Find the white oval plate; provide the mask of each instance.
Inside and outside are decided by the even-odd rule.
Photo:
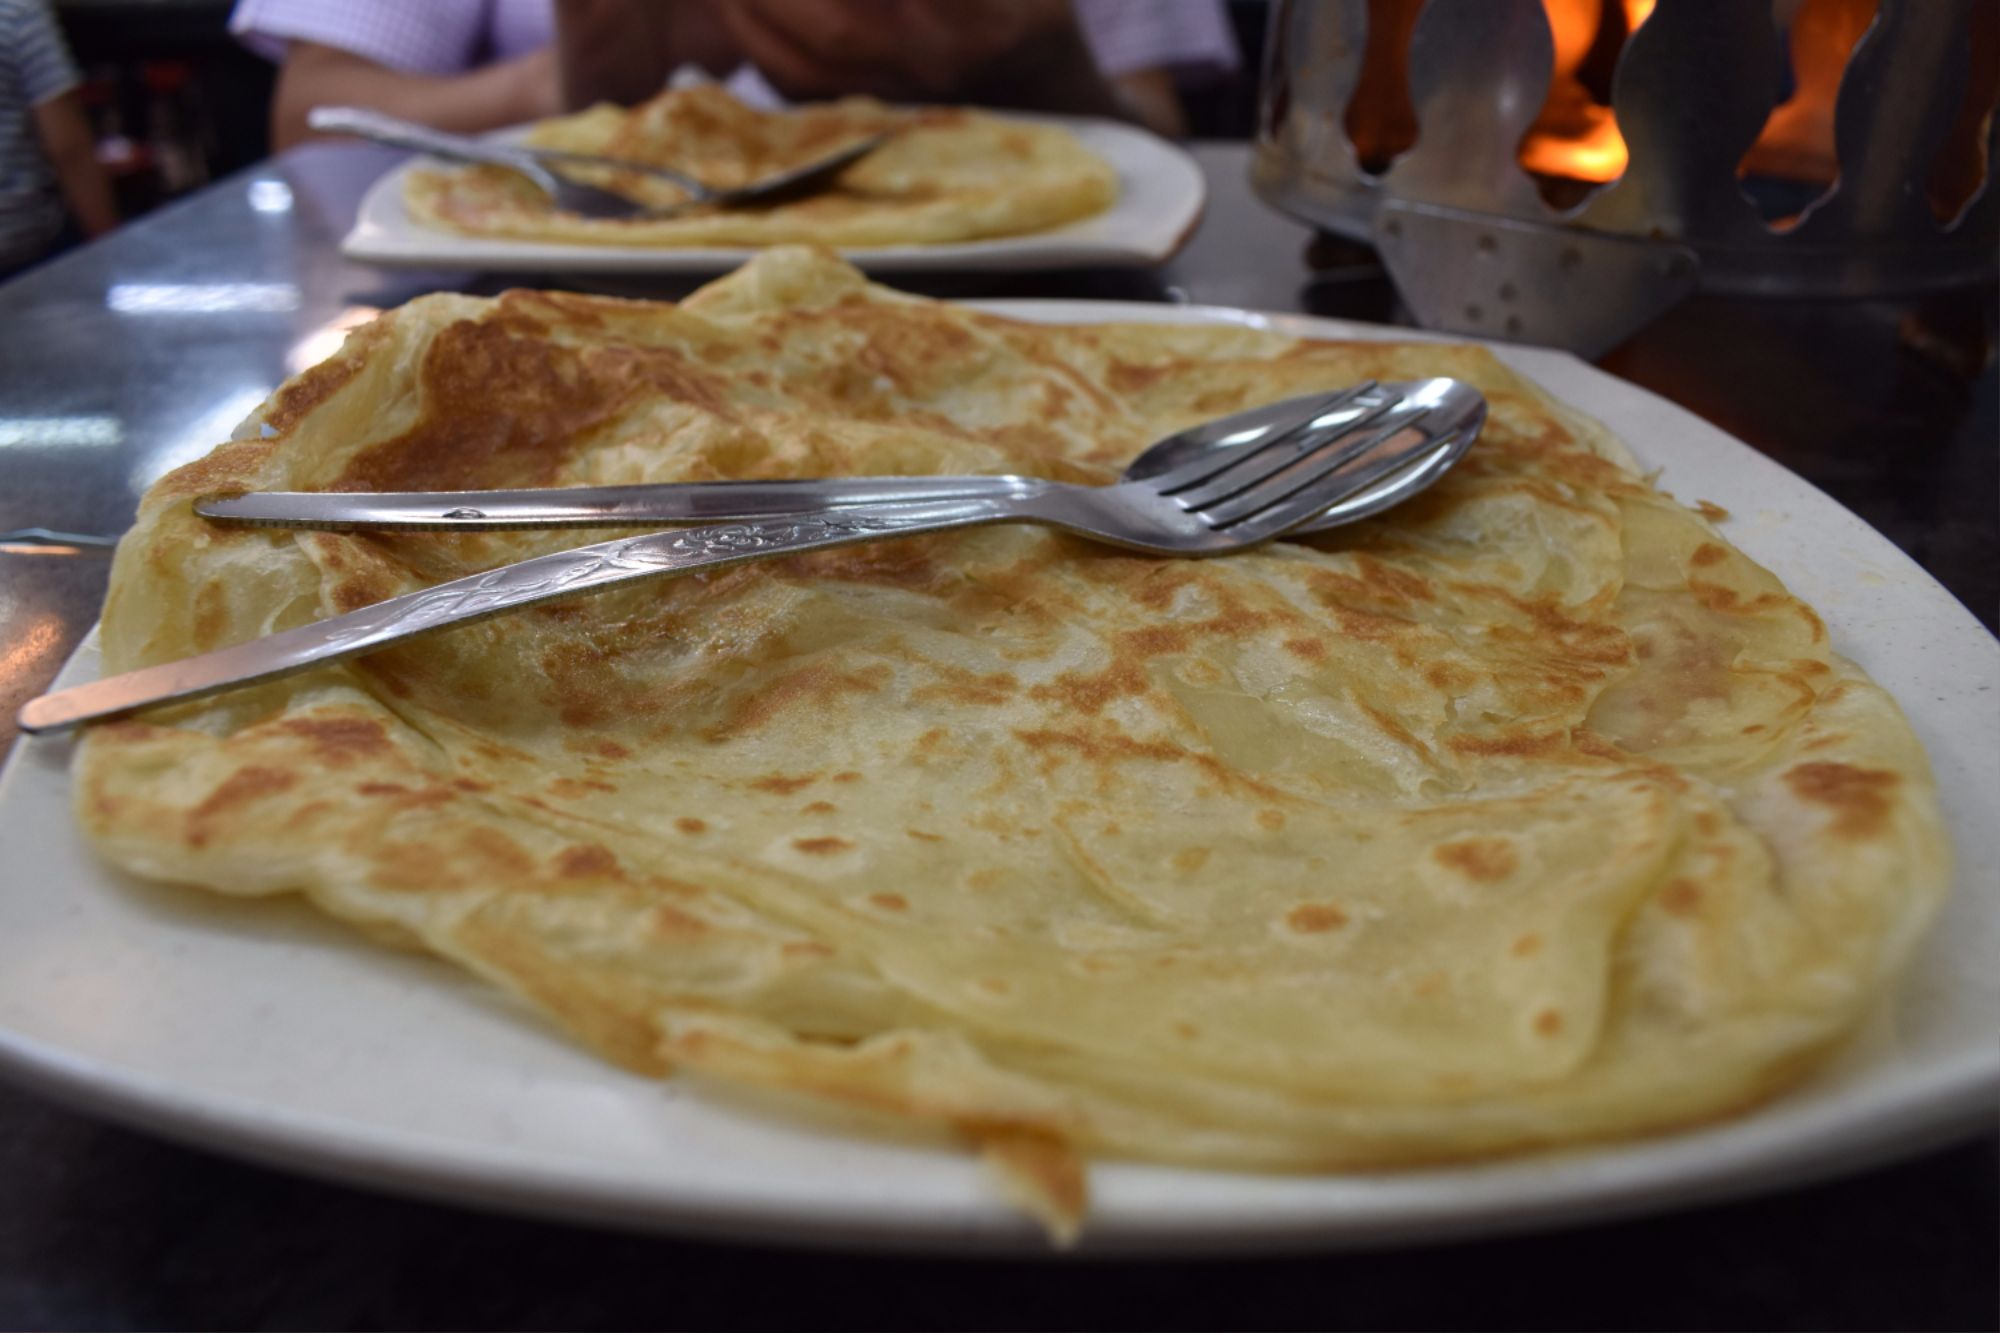
[[[950,1145],[889,1141],[833,1120],[807,1123],[673,1083],[643,1080],[603,1064],[491,989],[441,962],[383,951],[293,903],[234,903],[130,880],[98,862],[76,833],[68,809],[67,740],[23,738],[0,785],[0,1063],[16,1078],[86,1109],[163,1134],[314,1174],[525,1212],[687,1233],[927,1250],[1047,1251],[1039,1232],[990,1194],[969,1156]],[[1561,353],[1499,346],[1502,358],[1617,431],[1680,498],[1724,504],[1730,537],[1821,610],[1836,644],[1899,698],[1934,762],[1959,861],[1955,894],[1893,1002],[1839,1060],[1807,1086],[1739,1119],[1676,1135],[1468,1167],[1325,1177],[1267,1177],[1127,1164],[1098,1165],[1084,1247],[1095,1252],[1243,1251],[1336,1246],[1509,1230],[1767,1189],[1888,1159],[1989,1124],[2000,1093],[2000,809],[2000,644],[1909,558],[1809,484],[1681,409]],[[1222,310],[1085,302],[994,302],[986,309],[1046,321],[1246,321],[1301,336],[1410,338],[1408,331]],[[65,685],[95,673],[89,644],[63,673]]]
[[[1053,230],[975,242],[857,248],[842,251],[843,257],[870,272],[1045,270],[1070,266],[1147,265],[1164,261],[1179,249],[1198,222],[1206,199],[1206,182],[1196,161],[1181,148],[1142,129],[1112,121],[1077,117],[1015,115],[1008,118],[1063,126],[1114,167],[1119,177],[1119,197],[1108,211]],[[348,258],[377,264],[506,272],[649,274],[719,274],[732,271],[757,253],[756,248],[599,246],[471,237],[422,226],[404,207],[403,183],[410,170],[429,159],[412,159],[387,171],[367,190],[341,251]]]

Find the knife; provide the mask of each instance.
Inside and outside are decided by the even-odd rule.
[[[878,539],[901,529],[936,530],[987,523],[1018,515],[989,499],[968,499],[812,516],[793,514],[764,521],[647,533],[536,557],[391,598],[371,606],[204,654],[133,671],[32,699],[18,711],[19,728],[29,734],[57,730],[163,703],[192,699],[365,654],[418,635],[562,598],[682,571],[723,567],[781,551],[805,552]]]

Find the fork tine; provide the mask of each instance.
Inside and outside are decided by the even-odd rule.
[[[1315,400],[1290,418],[1281,418],[1283,427],[1260,444],[1245,451],[1238,448],[1220,448],[1146,479],[1145,485],[1165,495],[1203,482],[1216,475],[1284,442],[1302,428],[1321,417],[1346,405],[1379,386],[1372,380]]]
[[[1221,529],[1231,536],[1251,543],[1282,534],[1315,518],[1342,499],[1363,493],[1382,479],[1420,465],[1424,459],[1450,446],[1451,437],[1424,432],[1416,443],[1388,453],[1351,472],[1335,470]]]
[[[1375,481],[1365,484],[1343,498],[1334,500],[1296,529],[1300,533],[1317,531],[1366,518],[1404,501],[1430,486],[1444,475],[1477,437],[1477,426],[1441,434],[1436,447],[1427,452],[1416,449],[1406,466],[1389,471]]]
[[[1331,412],[1321,412],[1259,448],[1255,448],[1192,490],[1169,490],[1187,508],[1205,508],[1268,480],[1322,448],[1327,441],[1352,436],[1389,413],[1402,410],[1395,397],[1363,408],[1361,413],[1336,424],[1321,424]]]
[[[1418,427],[1430,410],[1426,407],[1405,405],[1380,425],[1356,438],[1346,433],[1331,433],[1266,481],[1211,504],[1196,507],[1196,512],[1211,525],[1225,526],[1246,517],[1298,491],[1333,476],[1358,477],[1384,451],[1383,446],[1405,432]],[[1330,494],[1328,502],[1340,497]]]

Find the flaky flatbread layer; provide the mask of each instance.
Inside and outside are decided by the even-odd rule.
[[[1833,651],[1821,619],[1699,517],[1653,489],[1618,443],[1474,347],[1307,341],[1240,326],[1031,325],[877,288],[823,251],[777,249],[677,306],[538,292],[421,298],[354,333],[339,355],[280,389],[235,441],[157,484],[117,557],[102,635],[107,668],[120,671],[233,643],[596,534],[344,534],[220,528],[193,517],[189,500],[216,489],[469,488],[828,475],[1010,472],[1103,483],[1150,440],[1222,412],[1359,380],[1454,374],[1485,390],[1493,413],[1481,440],[1440,486],[1389,514],[1330,534],[1203,562],[1141,557],[1027,526],[994,527],[747,565],[522,611],[312,673],[93,730],[77,761],[77,814],[107,857],[138,874],[245,896],[300,892],[334,915],[419,944],[511,989],[622,1065],[757,1083],[951,1125],[989,1146],[1063,1226],[1083,1208],[1079,1152],[1293,1172],[1422,1163],[1658,1130],[1738,1110],[1801,1077],[1883,990],[1942,898],[1949,860],[1925,758],[1891,699]]]
[[[802,242],[852,248],[961,242],[1043,231],[1102,212],[1117,199],[1115,171],[1065,129],[960,109],[900,110],[862,97],[782,111],[759,111],[742,105],[720,88],[704,86],[668,92],[630,111],[608,105],[541,123],[527,137],[537,146],[675,167],[714,189],[738,188],[824,158],[846,145],[883,132],[893,137],[840,175],[832,189],[804,198],[751,208],[693,207],[659,218],[593,219],[558,211],[544,194],[515,173],[491,167],[415,171],[406,183],[405,202],[419,223],[467,234],[530,241],[629,246],[762,246]],[[575,177],[666,209],[686,203],[686,195],[671,183],[631,172],[571,171]]]

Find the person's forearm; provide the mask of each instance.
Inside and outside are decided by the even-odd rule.
[[[1168,138],[1181,138],[1187,135],[1186,117],[1172,76],[1166,69],[1153,68],[1118,76],[1110,80],[1116,94],[1124,104],[1130,117],[1154,132]]]
[[[315,136],[305,122],[308,111],[320,105],[359,105],[451,132],[476,133],[551,115],[558,107],[552,53],[542,51],[452,77],[402,73],[340,51],[303,45],[288,58],[273,101],[272,142],[277,151]]]
[[[119,217],[109,182],[92,149],[69,154],[52,162],[61,193],[76,223],[88,237],[98,237],[118,226]]]
[[[557,62],[563,105],[574,110],[603,101],[632,106],[655,95],[678,66],[695,65],[720,78],[742,60],[709,0],[555,0]]]
[[[96,157],[94,138],[79,95],[73,89],[34,107],[36,129],[69,212],[86,235],[95,237],[115,228],[119,219],[109,182]]]

